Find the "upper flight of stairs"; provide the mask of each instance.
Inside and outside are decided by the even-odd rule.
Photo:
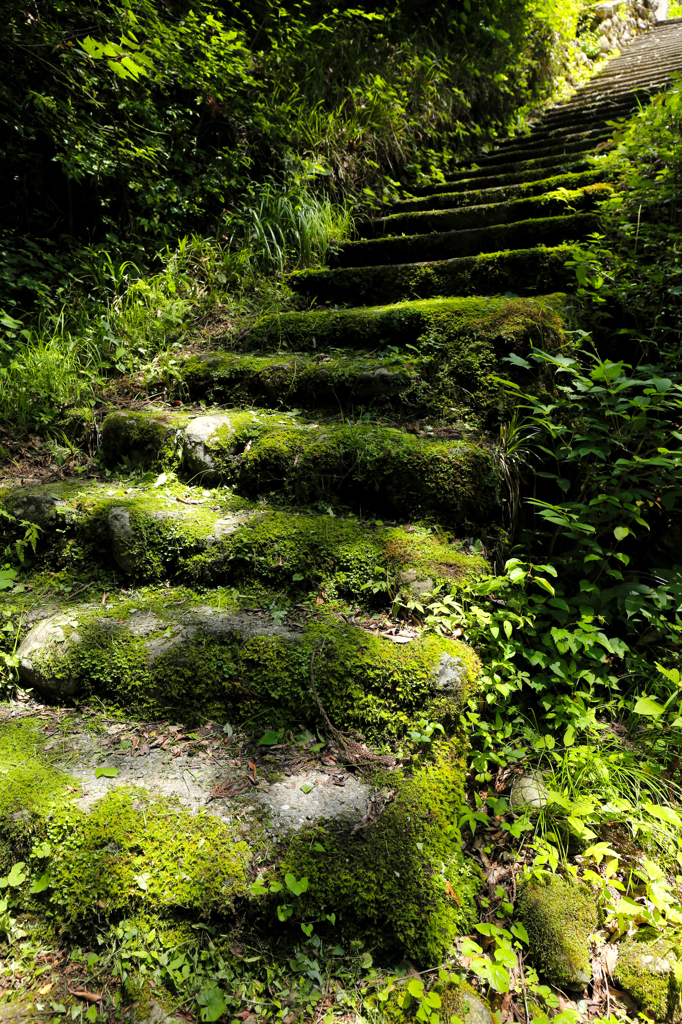
[[[583,238],[598,227],[594,209],[607,190],[602,175],[590,158],[609,148],[616,120],[626,118],[653,94],[667,86],[673,73],[682,71],[682,19],[674,19],[639,37],[569,100],[548,110],[527,136],[507,139],[469,165],[457,167],[441,183],[407,191],[405,198],[380,217],[360,228],[361,240],[341,245],[331,269],[293,275],[293,287],[313,300],[325,303],[377,303],[454,294],[483,294],[509,290],[524,296],[565,289],[572,281],[564,266],[563,245]],[[570,204],[544,197],[560,188],[582,191]]]
[[[423,460],[407,473],[403,502],[405,514],[435,512],[454,527],[485,531],[504,521],[500,503],[454,501],[457,486],[466,491],[468,477],[452,463],[441,478],[447,502],[437,500],[426,453],[442,442],[461,468],[474,448],[491,456],[487,487],[494,487],[494,442],[486,432],[497,414],[491,375],[512,372],[503,361],[511,349],[522,355],[534,344],[560,347],[568,342],[563,323],[564,296],[575,284],[574,270],[566,265],[572,246],[599,228],[598,205],[613,189],[595,157],[611,148],[615,121],[626,119],[682,69],[682,22],[673,20],[638,38],[569,100],[548,110],[527,135],[510,138],[468,164],[457,166],[438,184],[410,189],[388,210],[359,226],[359,239],[340,244],[326,269],[294,273],[289,283],[314,308],[263,319],[246,337],[226,339],[226,347],[193,357],[185,366],[184,381],[189,396],[230,404],[251,400],[271,409],[276,403],[331,422],[346,423],[358,416],[392,430],[415,433],[425,445]],[[372,454],[371,430],[351,444],[334,432],[310,463],[296,445],[258,479],[257,488],[287,489],[303,473],[326,478],[317,491],[396,516],[401,494],[388,487]],[[419,423],[424,419],[452,424],[452,431],[439,441]],[[275,442],[252,438],[244,465]],[[452,474],[460,473],[460,484],[452,488]],[[358,465],[373,466],[371,472],[358,471]]]

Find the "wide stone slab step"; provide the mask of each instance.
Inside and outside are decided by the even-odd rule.
[[[544,166],[532,169],[515,171],[507,173],[497,173],[479,177],[468,177],[458,181],[446,181],[424,186],[418,186],[410,189],[411,193],[417,196],[437,195],[443,193],[467,192],[476,189],[489,189],[500,188],[523,183],[539,181],[547,179],[550,168]],[[567,158],[551,168],[558,175],[594,170],[590,159],[580,156],[579,160]]]
[[[197,596],[177,606],[161,590],[142,599],[117,600],[109,609],[81,604],[61,610],[47,609],[28,631],[17,650],[21,682],[50,698],[95,699],[105,706],[148,718],[172,718],[190,724],[203,720],[307,722],[319,720],[319,710],[310,685],[310,662],[315,651],[315,684],[319,698],[337,729],[359,729],[370,737],[398,736],[415,712],[436,721],[459,712],[465,699],[474,692],[479,669],[478,657],[463,643],[424,633],[401,645],[327,614],[303,626],[283,625],[268,616],[231,610]]]
[[[575,285],[575,272],[565,265],[572,255],[572,247],[561,245],[549,248],[544,246],[441,261],[298,272],[290,275],[289,283],[293,290],[321,304],[356,306],[359,301],[372,305],[443,296],[477,296],[510,293],[532,296],[568,290]]]
[[[405,198],[396,202],[389,209],[389,215],[415,211],[428,211],[460,208],[493,204],[539,196],[545,193],[562,188],[573,190],[589,186],[602,184],[605,178],[603,171],[598,168],[581,172],[561,174],[512,185],[482,189],[477,188],[466,191],[461,191],[434,193],[421,197],[415,194],[411,194],[409,189],[405,190]]]
[[[560,315],[538,303],[510,299],[501,311],[500,301],[486,302],[488,309],[470,311],[471,316],[460,316],[468,300],[459,300],[459,309],[447,309],[452,300],[442,299],[424,308],[421,303],[346,311],[282,314],[256,326],[253,337],[240,338],[240,347],[265,342],[270,329],[282,347],[277,355],[213,351],[190,357],[178,365],[176,394],[233,406],[253,402],[262,407],[321,409],[341,408],[352,416],[360,409],[376,418],[383,416],[405,420],[429,416],[440,419],[447,408],[449,419],[494,416],[500,400],[490,382],[490,374],[510,372],[500,361],[503,353],[527,351],[530,339],[550,347],[565,337]]]
[[[484,558],[471,552],[469,542],[447,542],[425,527],[409,524],[391,526],[345,512],[338,515],[284,511],[234,498],[229,492],[202,492],[174,480],[158,490],[142,483],[132,488],[93,481],[78,485],[46,485],[10,494],[4,497],[3,508],[11,513],[29,506],[43,511],[35,520],[41,527],[34,574],[49,569],[59,571],[70,564],[79,576],[72,589],[81,590],[79,567],[84,562],[106,569],[116,565],[126,578],[136,581],[176,582],[215,587],[237,587],[257,596],[286,594],[293,603],[311,594],[346,600],[368,607],[399,594],[403,588],[406,596],[429,591],[440,585],[450,590],[486,569]],[[13,538],[5,528],[3,540],[8,543]],[[76,547],[78,558],[69,560]],[[383,584],[376,588],[378,574]]]
[[[454,183],[469,180],[473,181],[478,178],[486,178],[496,174],[501,176],[514,173],[527,172],[559,166],[563,164],[580,161],[584,154],[590,152],[594,147],[588,143],[582,143],[575,152],[569,148],[565,151],[550,156],[534,157],[515,159],[513,154],[507,155],[503,154],[504,159],[484,159],[469,167],[446,173],[444,177],[447,183]]]
[[[440,346],[458,356],[465,356],[464,348],[473,338],[479,346],[505,345],[520,351],[550,333],[550,343],[563,338],[562,312],[565,302],[564,294],[552,294],[529,300],[502,296],[437,298],[377,306],[370,305],[348,309],[314,310],[304,313],[286,313],[263,317],[239,343],[249,350],[266,350],[274,345],[300,353],[327,352],[331,349],[375,349],[379,346],[428,348],[437,339]]]
[[[494,253],[507,249],[525,249],[537,245],[553,246],[582,239],[599,227],[598,217],[591,213],[571,213],[558,216],[541,217],[465,230],[452,230],[398,237],[392,236],[346,243],[342,245],[331,259],[332,265],[343,268],[427,262],[472,256],[483,253]],[[515,209],[511,205],[509,212],[512,217]]]
[[[195,484],[214,486],[219,483],[233,487],[238,494],[253,498],[273,493],[302,504],[333,500],[392,516],[437,514],[450,526],[475,526],[480,532],[498,520],[500,513],[500,478],[494,446],[481,437],[447,440],[418,436],[393,427],[367,423],[312,422],[299,415],[233,410],[193,418],[185,427],[175,426],[172,450],[164,448],[160,456],[153,429],[149,431],[152,441],[148,452],[138,451],[141,465],[181,469],[186,479]],[[125,447],[127,424],[119,413],[107,417],[102,430],[104,456],[115,467],[118,458],[110,456]],[[159,419],[150,414],[137,414],[157,424]]]
[[[460,176],[470,174],[469,168],[474,168],[479,172],[485,169],[491,170],[499,168],[501,170],[539,166],[550,166],[556,162],[561,162],[566,155],[587,152],[610,142],[613,131],[603,130],[594,134],[589,133],[569,141],[561,138],[545,140],[538,144],[532,137],[526,142],[520,141],[514,146],[477,155],[474,161],[468,161],[456,166],[452,171],[445,174],[446,180],[458,180]]]
[[[570,196],[542,195],[531,198],[520,198],[507,201],[448,209],[398,213],[375,219],[360,226],[359,233],[363,239],[391,235],[413,235],[430,232],[469,231],[497,225],[507,225],[527,220],[565,215],[570,208],[570,212],[587,212],[595,209],[598,203],[611,195],[614,189],[607,184],[599,183],[572,190]]]

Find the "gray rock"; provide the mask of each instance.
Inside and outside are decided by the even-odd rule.
[[[191,421],[185,429],[183,441],[183,460],[186,469],[195,476],[199,478],[201,483],[210,484],[220,483],[220,473],[216,466],[215,460],[211,452],[211,439],[218,429],[225,426],[230,427],[232,423],[231,417],[227,415],[216,415],[199,417]]]
[[[0,1006],[0,1024],[35,1024],[39,1015],[34,1001],[26,998],[20,998],[10,1003],[5,1003]],[[45,1015],[40,1015],[40,1019],[46,1020]]]
[[[130,522],[130,514],[128,510],[122,507],[113,507],[108,514],[108,526],[112,544],[112,551],[115,561],[124,572],[131,574],[135,572],[136,561],[130,550],[133,539],[133,532]]]
[[[539,772],[525,773],[514,781],[510,796],[510,806],[516,810],[539,810],[545,807],[547,803],[547,790],[544,784],[544,776]]]
[[[205,540],[206,547],[210,547],[214,545],[224,538],[236,532],[240,526],[244,524],[249,518],[249,514],[240,514],[218,519],[213,525],[213,531]]]
[[[354,775],[348,775],[344,786],[336,786],[323,772],[307,771],[288,777],[284,782],[276,782],[266,787],[258,787],[249,793],[249,798],[266,811],[276,833],[281,834],[291,830],[297,831],[319,820],[334,821],[348,825],[356,824],[367,813],[371,796],[371,787]],[[306,793],[303,788],[312,787]]]
[[[148,669],[171,651],[177,651],[173,664],[183,665],[183,647],[198,634],[217,639],[237,635],[245,639],[253,637],[282,637],[294,641],[300,634],[260,617],[243,613],[230,614],[218,611],[210,606],[196,606],[173,620],[163,620],[152,612],[143,611],[122,622],[116,615],[104,615],[98,618],[89,607],[85,613],[93,616],[92,621],[102,631],[123,630],[145,642]],[[19,660],[18,671],[23,683],[36,688],[47,695],[74,697],[78,694],[79,682],[67,667],[68,658],[76,645],[83,641],[77,630],[76,612],[54,614],[42,620],[29,632],[18,650]],[[154,632],[165,632],[170,625],[170,634],[153,637]]]
[[[185,1024],[185,1019],[177,1016],[170,1010],[165,1010],[156,1000],[151,1000],[149,1006],[149,1013],[145,1011],[142,1015],[136,1011],[134,1019],[135,1024]]]
[[[79,643],[82,637],[76,632],[77,622],[72,613],[58,613],[50,616],[31,629],[18,649],[18,672],[23,684],[35,687],[49,696],[74,696],[78,688],[77,681],[66,668],[67,657],[74,643]]]
[[[451,694],[460,694],[467,682],[467,672],[466,667],[460,659],[443,651],[438,661],[434,678],[434,685],[436,689]]]
[[[423,579],[419,579],[419,574],[414,570],[407,570],[400,573],[398,577],[401,584],[406,587],[412,595],[418,598],[422,597],[433,590],[434,584],[433,580],[429,576]]]
[[[464,1024],[493,1024],[493,1018],[490,1010],[481,999],[469,993],[466,998],[468,1009],[463,1016]]]
[[[60,508],[66,510],[66,503],[53,495],[32,492],[15,494],[8,503],[10,511],[17,519],[36,524],[44,530],[53,528],[63,522],[66,512],[59,512]]]

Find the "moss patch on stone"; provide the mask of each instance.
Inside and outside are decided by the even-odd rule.
[[[598,229],[598,218],[592,213],[570,213],[553,216],[540,216],[518,221],[459,230],[436,231],[411,235],[385,237],[344,243],[329,261],[332,267],[366,267],[443,260],[453,256],[461,258],[508,249],[521,249],[540,244],[552,246],[586,237],[589,233]]]
[[[524,883],[520,889],[517,902],[517,909],[529,935],[531,953],[534,966],[550,983],[560,987],[585,985],[589,980],[592,972],[587,938],[598,928],[598,914],[596,901],[588,887],[556,875],[546,874],[542,880],[534,878]]]
[[[574,189],[603,182],[605,177],[603,169],[564,173],[521,183],[483,189],[475,189],[464,191],[443,192],[419,197],[415,196],[397,202],[394,207],[396,212],[404,212],[420,210],[435,210],[495,203],[537,196],[559,188]]]
[[[183,567],[192,580],[205,584],[234,581],[244,585],[256,579],[273,588],[286,588],[289,593],[302,595],[316,588],[326,601],[351,600],[367,603],[376,585],[380,583],[380,601],[395,596],[407,582],[406,573],[416,580],[431,580],[434,586],[441,584],[451,589],[486,570],[485,559],[463,553],[424,527],[398,528],[381,527],[358,522],[355,517],[342,518],[325,515],[297,515],[281,512],[256,514],[234,534],[185,562]]]
[[[248,497],[278,491],[304,504],[331,497],[360,505],[364,508],[403,516],[429,512],[440,515],[449,525],[471,524],[478,528],[493,524],[500,515],[500,478],[491,448],[478,443],[460,441],[444,442],[419,438],[392,428],[360,424],[353,426],[303,424],[269,430],[269,423],[261,421],[241,429],[224,427],[216,431],[210,442],[211,459],[223,478]]]
[[[92,918],[103,903],[107,915],[144,909],[151,911],[190,910],[201,917],[231,911],[236,897],[245,895],[250,846],[214,816],[203,813],[193,817],[170,801],[152,797],[143,790],[118,789],[97,802],[90,813],[56,808],[41,830],[53,853],[45,862],[50,875],[49,906],[69,921]]]
[[[378,820],[355,834],[336,835],[320,829],[298,834],[288,845],[278,870],[309,878],[308,892],[296,901],[282,895],[281,904],[295,903],[294,918],[306,920],[335,913],[343,931],[350,936],[361,936],[383,956],[402,952],[422,964],[433,964],[443,957],[455,936],[471,927],[475,918],[473,896],[479,883],[475,869],[462,858],[457,823],[462,802],[465,767],[463,743],[454,740],[438,745],[433,763],[419,766],[410,777],[400,779],[395,773],[377,773],[374,781],[380,791],[394,794],[393,802],[387,802]],[[448,881],[457,896],[457,902],[447,895]],[[323,852],[315,850],[315,842],[324,847]]]
[[[102,426],[101,447],[101,456],[105,464],[114,467],[125,459],[132,466],[150,467],[168,463],[173,451],[173,437],[175,428],[171,414],[124,411],[113,413],[106,417]]]
[[[501,202],[442,210],[414,211],[394,214],[369,222],[362,231],[364,237],[369,238],[394,234],[414,235],[429,232],[466,231],[531,219],[566,215],[570,211],[586,211],[594,209],[598,201],[610,197],[613,193],[613,187],[607,184],[598,183],[574,188],[566,195],[554,193],[540,195],[530,198],[519,198]]]
[[[559,341],[565,341],[562,314],[566,295],[553,293],[532,300],[512,299],[499,296],[491,298],[463,297],[400,302],[393,305],[306,313],[289,313],[262,318],[240,344],[249,349],[258,349],[277,343],[294,350],[311,353],[322,352],[334,347],[372,349],[380,345],[394,345],[403,348],[409,344],[422,348],[436,331],[444,346],[458,348],[462,340],[474,338],[488,345],[496,343],[525,352],[532,345],[552,343],[552,335]]]
[[[677,1022],[682,1020],[682,1012],[680,1008],[680,988],[673,975],[673,965],[679,960],[680,945],[647,928],[642,928],[631,938],[627,938],[618,945],[619,953],[615,971],[616,983],[633,998],[647,1016],[658,1022]]]
[[[530,296],[570,290],[575,285],[575,272],[565,265],[573,250],[565,244],[549,248],[539,245],[534,248],[449,259],[433,262],[325,270],[300,271],[290,275],[289,282],[293,290],[314,299],[319,303],[344,304],[355,306],[360,302],[371,304],[457,295],[466,296],[503,294],[509,292]]]
[[[74,921],[94,922],[103,909],[108,915],[139,910],[165,912],[180,909],[203,916],[231,911],[235,897],[244,896],[251,849],[231,827],[204,812],[195,817],[171,801],[153,797],[145,791],[122,787],[98,801],[88,815],[76,806],[77,787],[66,788],[74,780],[41,752],[41,736],[36,722],[9,722],[0,727],[0,770],[4,779],[0,791],[0,875],[18,859],[26,864],[27,883],[13,897],[19,908],[43,913],[63,926]],[[33,897],[28,891],[30,881],[46,876],[50,880],[47,887]]]
[[[452,724],[476,681],[479,660],[465,644],[428,634],[402,646],[345,624],[330,615],[300,631],[283,628],[255,616],[235,615],[201,604],[179,612],[167,606],[161,594],[158,601],[120,603],[112,613],[85,607],[73,615],[73,625],[65,639],[32,653],[32,670],[46,690],[59,693],[59,685],[70,686],[84,701],[93,696],[107,705],[148,717],[175,717],[188,722],[211,718],[218,720],[258,721],[272,726],[320,719],[310,688],[310,658],[316,649],[315,672],[318,694],[337,728],[356,728],[381,741],[402,735],[416,719],[425,716]],[[444,657],[458,678],[457,686],[438,682]]]

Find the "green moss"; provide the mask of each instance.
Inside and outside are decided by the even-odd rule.
[[[173,449],[172,441],[174,429],[171,418],[167,415],[126,411],[113,413],[106,417],[102,428],[101,447],[101,456],[106,465],[115,466],[124,459],[128,459],[131,466],[152,466],[167,462]]]
[[[254,497],[278,490],[304,504],[330,497],[361,504],[363,508],[404,516],[427,512],[439,514],[450,525],[472,524],[479,529],[499,520],[500,480],[492,450],[482,444],[459,441],[442,442],[419,438],[395,429],[368,425],[342,426],[295,425],[289,428],[269,429],[266,424],[254,424],[241,431],[223,427],[211,437],[210,453],[225,482],[232,482],[241,493]],[[235,461],[234,452],[241,447],[243,455]]]
[[[323,303],[345,304],[396,302],[410,298],[428,298],[457,295],[462,296],[500,294],[511,292],[526,295],[546,294],[555,291],[567,291],[574,287],[575,275],[572,269],[565,266],[572,253],[571,247],[559,245],[552,248],[541,247],[444,260],[429,263],[296,272],[290,276],[289,283],[293,290]]]
[[[595,899],[587,886],[548,873],[541,881],[534,878],[524,883],[519,892],[517,908],[530,938],[530,948],[534,966],[551,983],[560,987],[586,984],[592,975],[588,939],[598,926],[598,914]]]
[[[85,698],[96,697],[105,703],[145,717],[177,717],[184,721],[213,718],[278,722],[317,721],[320,717],[310,691],[310,658],[316,649],[315,678],[322,701],[336,727],[358,728],[381,740],[400,735],[421,715],[448,722],[455,720],[478,675],[478,661],[467,645],[428,634],[401,646],[344,624],[330,615],[326,621],[311,623],[304,633],[287,630],[251,616],[231,617],[208,607],[183,609],[184,615],[165,605],[161,596],[159,602],[136,602],[134,607],[118,605],[113,614],[84,609],[74,617],[76,635],[32,658],[45,687],[56,691],[68,681]],[[440,659],[447,654],[456,659],[461,683],[452,691],[438,688],[436,677]]]
[[[37,722],[30,720],[19,721],[0,725],[0,775],[8,781],[0,786],[0,815],[6,817],[18,811],[41,814],[63,790],[64,784],[68,779],[56,773],[47,760],[39,755],[45,738],[41,733]]]
[[[213,353],[189,358],[182,366],[180,383],[191,395],[231,403],[254,400],[265,406],[277,400],[285,407],[363,406],[377,413],[454,419],[496,415],[503,398],[496,377],[519,372],[500,361],[510,350],[525,356],[533,345],[556,351],[570,344],[565,328],[564,295],[551,295],[536,299],[439,299],[357,309],[284,314],[262,318],[238,344],[248,352]],[[525,387],[534,386],[533,375],[526,372],[520,382]],[[263,355],[262,350],[277,345],[277,355]]]
[[[436,333],[442,345],[458,353],[462,343],[473,338],[487,346],[498,345],[526,351],[534,344],[565,341],[562,316],[565,295],[553,294],[531,300],[511,299],[503,297],[483,298],[467,297],[411,301],[373,307],[303,313],[289,313],[261,318],[241,344],[250,349],[262,348],[276,343],[304,353],[324,352],[331,348],[375,348],[380,345],[428,347],[429,339]]]
[[[476,206],[536,196],[559,188],[574,189],[588,185],[603,183],[605,175],[602,169],[564,173],[522,183],[484,189],[461,190],[405,199],[394,204],[396,211],[434,210],[447,209],[463,206]]]
[[[44,825],[44,836],[53,851],[47,862],[50,875],[49,906],[65,920],[91,918],[102,903],[107,915],[143,908],[154,911],[177,909],[191,910],[202,916],[230,911],[235,898],[246,894],[246,875],[250,853],[248,844],[237,839],[231,829],[216,818],[201,812],[195,818],[172,802],[152,797],[146,791],[119,788],[98,801],[87,815],[72,808],[56,808]]]
[[[442,1008],[439,1015],[442,1021],[448,1022],[454,1017],[458,1018],[466,1024],[474,1020],[481,1024],[481,1007],[490,1014],[489,1002],[467,982],[454,978],[444,984],[436,986],[436,990],[441,994]]]
[[[407,534],[403,528],[388,528],[358,523],[354,517],[345,519],[319,515],[301,516],[288,513],[267,513],[254,516],[233,535],[188,561],[184,567],[194,581],[206,584],[231,580],[247,583],[259,579],[273,588],[283,588],[302,594],[316,588],[329,601],[344,599],[367,602],[369,588],[383,582],[382,601],[400,591],[404,572],[415,573],[415,579],[432,578],[434,585],[443,584],[450,588],[485,571],[486,564],[482,558],[464,554],[451,544],[444,543],[424,528],[414,528]]]
[[[609,197],[613,192],[613,187],[607,184],[597,183],[571,189],[568,195],[557,194],[557,190],[531,198],[519,198],[503,202],[488,203],[479,206],[455,207],[449,210],[436,210],[401,212],[371,221],[363,231],[363,235],[368,238],[390,235],[411,235],[435,231],[462,231],[477,230],[495,225],[508,225],[533,218],[559,216],[572,211],[585,211],[594,209],[598,201]]]
[[[680,988],[675,979],[672,968],[679,958],[679,945],[644,927],[633,938],[627,938],[619,944],[619,954],[615,971],[615,980],[639,1005],[641,1010],[657,1022],[677,1022],[682,1020],[682,1012],[680,1008]]]
[[[7,723],[0,731],[0,771],[3,775],[0,798],[0,874],[18,858],[25,862],[32,879],[49,873],[50,885],[38,898],[25,892],[15,894],[26,909],[41,910],[57,921],[93,920],[103,908],[107,914],[145,909],[154,912],[184,909],[203,915],[231,910],[235,898],[246,894],[246,876],[251,851],[247,843],[238,839],[233,829],[205,812],[194,817],[171,801],[152,797],[147,791],[121,787],[95,803],[89,815],[78,808],[66,785],[74,781],[41,752],[40,734],[36,723]]]
[[[540,244],[552,246],[583,238],[598,228],[598,220],[593,213],[571,213],[558,216],[544,216],[539,216],[506,224],[496,224],[463,230],[435,231],[423,234],[385,237],[344,243],[334,256],[330,265],[347,268],[444,260],[454,254],[459,258],[508,249],[520,249]]]
[[[473,896],[479,882],[475,867],[462,859],[457,823],[463,797],[464,746],[456,740],[438,745],[434,763],[418,767],[411,777],[401,779],[394,773],[377,773],[375,784],[384,792],[395,793],[395,799],[387,804],[377,821],[354,834],[338,834],[322,829],[304,832],[292,838],[279,868],[309,879],[308,892],[296,902],[295,918],[312,919],[334,912],[344,937],[360,936],[383,957],[405,955],[427,965],[440,962],[456,935],[470,928],[475,918]],[[324,854],[314,850],[314,841],[324,846]],[[447,896],[447,882],[458,899]]]

